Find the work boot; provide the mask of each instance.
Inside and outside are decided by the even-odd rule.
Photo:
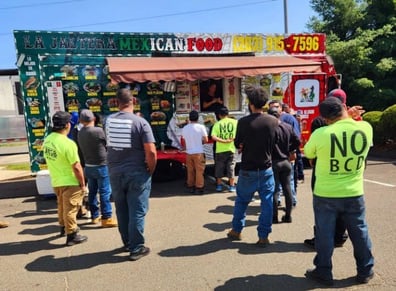
[[[242,238],[241,233],[234,231],[236,230],[231,229],[227,234],[227,237],[232,240],[242,240]]]
[[[60,231],[59,235],[60,237],[64,237],[66,235],[66,231],[64,226],[60,226]],[[78,226],[75,230],[76,233],[80,231],[80,229]]]
[[[269,239],[267,238],[259,238],[259,239],[256,243],[256,245],[263,248],[268,246],[270,243]]]
[[[101,221],[100,217],[96,217],[91,219],[91,224],[97,224]]]
[[[5,221],[0,221],[0,228],[5,228],[9,226],[9,223]]]
[[[118,226],[117,220],[111,217],[110,218],[106,218],[101,220],[101,223],[103,228],[116,227]]]
[[[74,232],[72,233],[67,235],[66,247],[67,246],[73,246],[73,245],[85,242],[87,240],[87,236],[83,236],[76,233],[78,232]]]

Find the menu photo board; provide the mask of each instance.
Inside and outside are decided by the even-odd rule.
[[[176,108],[176,112],[179,113],[187,113],[191,111],[191,89],[190,84],[187,80],[183,82],[177,82],[176,87],[175,98]],[[194,93],[198,96],[199,96],[198,92]]]
[[[52,116],[58,111],[65,111],[62,83],[61,81],[47,81],[46,83],[48,102],[49,113],[51,117]]]
[[[227,79],[223,80],[223,94],[224,104],[229,110],[230,111],[237,111],[241,110],[241,80],[238,78],[230,78],[232,79]]]

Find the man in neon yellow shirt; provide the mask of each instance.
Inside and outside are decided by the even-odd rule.
[[[228,117],[229,112],[227,107],[223,106],[216,111],[216,115],[220,118],[214,125],[212,131],[212,139],[216,142],[215,163],[216,191],[221,192],[222,190],[222,177],[224,177],[225,172],[228,179],[229,177],[229,187],[230,192],[235,192],[235,155],[236,149],[234,144],[234,140],[236,133],[237,124],[237,120],[232,118]]]
[[[86,241],[88,237],[77,234],[79,229],[77,225],[76,218],[79,206],[86,191],[84,176],[79,157],[76,143],[67,137],[71,126],[71,116],[68,112],[58,111],[53,115],[52,120],[53,126],[52,131],[45,139],[43,146],[44,155],[50,174],[52,186],[57,197],[58,213],[58,220],[61,227],[61,236],[67,234],[66,246],[69,246]]]
[[[356,121],[348,117],[346,106],[338,99],[334,97],[328,97],[319,106],[320,114],[328,125],[315,130],[304,148],[304,153],[308,159],[316,159],[316,179],[314,190],[313,203],[316,229],[315,246],[317,253],[314,260],[315,269],[306,271],[306,277],[320,282],[327,285],[333,285],[332,266],[331,258],[334,248],[334,236],[336,220],[339,215],[343,216],[346,224],[348,233],[353,244],[357,268],[356,282],[361,283],[367,283],[374,275],[373,269],[374,261],[371,250],[371,242],[368,232],[365,216],[365,208],[363,184],[363,175],[367,154],[372,143],[373,133],[371,125],[364,121]]]

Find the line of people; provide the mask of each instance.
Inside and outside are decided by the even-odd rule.
[[[364,161],[372,141],[372,128],[366,121],[357,122],[349,118],[345,103],[334,97],[329,97],[319,105],[320,114],[328,126],[315,130],[304,148],[307,158],[316,160],[313,189],[315,222],[315,246],[317,253],[314,260],[315,269],[306,271],[307,277],[328,285],[333,285],[331,257],[333,252],[337,218],[342,217],[352,241],[357,265],[357,282],[366,284],[373,276],[374,259],[371,253],[371,244],[365,219],[363,184]],[[246,210],[255,193],[259,193],[261,210],[258,219],[258,246],[265,247],[270,244],[269,235],[271,233],[277,207],[273,199],[277,184],[281,184],[286,197],[286,212],[281,221],[291,222],[292,201],[289,181],[291,169],[288,163],[295,158],[296,150],[299,146],[298,136],[289,124],[282,122],[282,116],[274,106],[264,115],[263,108],[269,100],[266,92],[261,87],[245,86],[250,114],[235,122],[228,119],[228,111],[224,107],[212,134],[216,143],[216,190],[225,172],[228,177],[231,191],[235,185],[234,176],[230,172],[235,155],[231,145],[242,154],[231,228],[227,235],[231,240],[241,240],[246,217]],[[106,121],[107,160],[111,186],[116,208],[118,227],[125,250],[130,252],[129,260],[137,260],[150,253],[150,249],[145,246],[144,231],[144,220],[148,210],[151,187],[151,177],[156,167],[156,152],[154,136],[148,122],[133,113],[133,98],[128,88],[117,91],[120,111],[109,116]],[[85,241],[86,237],[77,234],[76,214],[77,206],[86,190],[86,182],[78,156],[77,145],[66,136],[70,128],[70,114],[58,111],[53,117],[53,132],[46,139],[43,147],[55,192],[58,198],[59,223],[67,234],[67,245]],[[193,110],[189,115],[190,123],[183,128],[183,137],[187,155],[187,185],[191,192],[202,194],[204,189],[203,172],[206,164],[202,146],[208,139],[206,129],[198,123],[199,113]],[[87,118],[92,123],[89,112],[85,112]],[[94,167],[101,166],[95,162]]]
[[[145,246],[144,231],[144,222],[148,207],[149,197],[151,190],[151,178],[156,165],[156,154],[155,141],[150,125],[145,119],[133,114],[133,97],[129,89],[122,89],[117,92],[120,111],[109,116],[106,121],[106,136],[101,127],[95,127],[95,118],[92,112],[88,110],[82,110],[80,114],[80,121],[84,126],[78,130],[77,138],[84,162],[84,171],[81,165],[77,143],[68,137],[71,129],[72,117],[68,112],[58,111],[52,117],[52,131],[45,139],[43,146],[44,155],[50,173],[52,186],[57,197],[58,219],[60,226],[60,236],[66,235],[66,245],[70,246],[87,241],[87,237],[79,233],[79,228],[77,224],[77,213],[87,192],[93,224],[101,222],[102,227],[118,227],[125,250],[130,253],[129,259],[135,261],[148,254],[151,250]],[[110,200],[112,194],[115,203],[117,220],[113,218]],[[99,191],[100,203],[96,199]]]
[[[341,92],[337,91],[331,93],[319,106],[320,113],[327,126],[317,129],[304,147],[305,156],[309,159],[316,159],[313,187],[313,203],[315,219],[315,248],[317,253],[313,261],[315,268],[306,271],[305,276],[326,285],[334,285],[331,259],[335,242],[337,220],[342,219],[353,244],[357,272],[356,279],[357,283],[368,283],[373,277],[374,259],[371,250],[371,242],[365,217],[365,209],[363,183],[364,162],[372,143],[373,131],[369,123],[362,121],[357,122],[351,118],[361,115],[361,108],[356,106],[348,110],[344,102],[335,96]],[[247,87],[245,91],[247,95],[251,114],[239,120],[234,144],[242,151],[242,160],[237,187],[232,223],[232,228],[226,235],[233,240],[241,240],[246,217],[246,210],[255,192],[258,192],[261,200],[257,231],[259,239],[256,244],[262,247],[270,245],[269,236],[272,230],[272,202],[275,185],[273,170],[271,166],[271,154],[276,146],[277,133],[281,123],[274,119],[268,114],[263,114],[263,107],[269,99],[261,88]],[[271,112],[278,114],[275,108]],[[342,234],[346,233],[344,228]]]

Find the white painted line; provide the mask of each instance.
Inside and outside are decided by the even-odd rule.
[[[380,182],[367,179],[364,179],[365,183],[366,182],[377,184],[388,187],[396,187],[396,185],[384,183]]]

